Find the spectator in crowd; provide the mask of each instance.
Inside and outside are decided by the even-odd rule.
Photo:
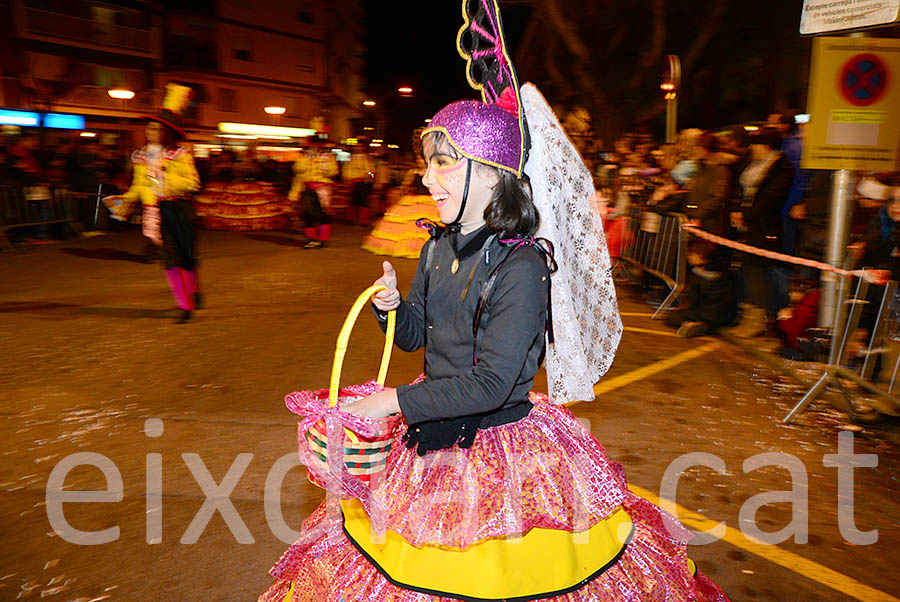
[[[889,271],[891,280],[900,280],[900,187],[889,188],[885,187],[884,192],[887,197],[886,201],[868,227],[862,241],[851,246],[851,252],[859,261],[860,267]]]
[[[724,235],[727,230],[726,212],[730,182],[730,173],[728,167],[720,163],[716,137],[710,133],[705,133],[698,140],[695,153],[698,169],[687,205],[687,214],[690,219],[699,221],[702,228],[710,232]]]
[[[745,242],[764,251],[780,252],[782,248],[782,226],[781,211],[786,201],[794,175],[794,170],[780,150],[781,141],[776,131],[762,130],[750,140],[752,160],[740,177],[743,194],[741,204],[731,214],[731,225],[738,230],[740,238]],[[736,337],[751,338],[766,333],[767,313],[774,319],[780,309],[787,305],[787,300],[779,296],[775,262],[762,256],[750,253],[742,253],[742,273],[744,285],[744,301],[741,322],[732,332]]]
[[[825,255],[830,205],[831,170],[809,170],[806,176],[806,188],[803,198],[789,209],[789,215],[796,225],[797,229],[797,239],[794,254],[802,258],[822,261]],[[818,271],[812,268],[798,267],[797,272],[801,279],[818,279]]]
[[[724,146],[721,150],[726,157],[720,158],[720,163],[727,165],[730,171],[730,180],[729,197],[735,204],[739,204],[742,197],[742,191],[740,177],[743,172],[752,161],[752,157],[748,144],[748,132],[742,127],[734,129],[726,138]]]
[[[798,229],[798,224],[790,215],[790,210],[802,200],[808,186],[808,172],[800,167],[805,125],[792,122],[789,135],[783,140],[782,151],[794,170],[794,176],[787,200],[782,210],[783,227],[784,231],[783,240],[783,252],[791,255],[795,254]]]
[[[668,212],[682,212],[686,205],[697,169],[696,163],[688,160],[683,160],[676,165],[669,175],[660,185],[656,186],[647,204],[657,211]]]
[[[727,205],[730,177],[729,168],[719,163],[715,136],[710,133],[705,133],[698,138],[694,151],[694,161],[690,162],[692,175],[689,192],[682,196],[678,205],[665,204],[666,210],[683,213],[691,220],[697,222],[702,229],[718,235],[725,235],[727,231]],[[673,173],[673,178],[684,165],[683,161]]]
[[[684,299],[686,308],[671,311],[667,317],[667,324],[676,329],[678,338],[689,338],[712,333],[734,321],[737,307],[733,280],[729,277],[726,266],[722,266],[716,255],[717,247],[704,241],[693,241],[687,257],[690,268],[687,278]]]
[[[782,309],[775,323],[778,336],[783,340],[783,347],[779,350],[779,354],[789,359],[800,360],[811,360],[816,358],[808,352],[809,348],[804,346],[800,340],[810,337],[810,330],[817,326],[820,295],[818,280],[811,280],[799,278],[794,283],[793,289],[790,293],[791,306]]]
[[[900,281],[900,186],[892,187],[881,185],[864,188],[864,194],[875,196],[887,196],[886,200],[871,220],[861,241],[854,243],[850,248],[851,255],[858,260],[857,266],[876,271],[866,294],[867,303],[863,305],[858,329],[849,347],[852,358],[855,349],[858,353],[866,348],[875,327],[884,289],[882,285],[889,280]],[[873,378],[877,381],[882,367],[882,356],[878,355],[875,359]]]

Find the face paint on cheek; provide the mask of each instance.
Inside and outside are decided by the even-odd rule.
[[[459,181],[461,168],[465,165],[465,161],[460,160],[454,166],[446,167],[436,167],[434,170],[436,182],[440,185],[445,188],[449,185],[454,184]]]

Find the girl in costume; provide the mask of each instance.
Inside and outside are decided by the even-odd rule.
[[[142,204],[142,233],[161,249],[161,256],[165,266],[165,275],[180,312],[177,323],[185,323],[191,319],[192,311],[203,304],[196,273],[195,236],[192,205],[189,195],[199,189],[200,183],[191,153],[179,145],[187,137],[180,125],[181,115],[190,102],[191,88],[170,82],[162,107],[157,115],[147,115],[148,123],[146,130],[147,145],[132,154],[133,168],[133,182],[126,194],[104,199],[114,219],[125,221],[138,203]]]
[[[362,494],[340,501],[340,512],[329,513],[326,502],[304,522],[300,538],[271,570],[275,580],[260,601],[372,602],[505,601],[727,601],[716,585],[695,571],[685,552],[689,532],[659,508],[629,492],[622,468],[608,460],[604,449],[561,403],[593,399],[593,384],[609,367],[622,332],[600,220],[591,208],[592,178],[543,96],[530,84],[519,89],[504,46],[496,0],[463,2],[469,46],[460,51],[485,74],[482,101],[458,101],[437,112],[423,136],[427,186],[445,224],[425,246],[409,294],[402,300],[391,264],[377,282],[388,288],[372,297],[377,318],[384,324],[387,310],[397,310],[396,345],[408,352],[425,346],[426,376],[413,384],[383,390],[352,404],[351,412],[379,418],[401,411],[405,421],[394,441],[383,474]],[[546,363],[550,397],[529,392],[542,360]]]

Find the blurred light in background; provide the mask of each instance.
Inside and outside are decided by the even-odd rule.
[[[240,134],[257,136],[270,138],[274,136],[299,137],[307,137],[316,135],[316,130],[308,128],[300,128],[239,123],[223,122],[218,123],[218,130],[224,134]]]
[[[47,113],[43,117],[43,123],[44,127],[58,129],[84,130],[85,126],[85,116],[69,114]]]
[[[0,124],[6,125],[27,126],[38,126],[40,118],[39,113],[22,111],[6,110],[0,110]]]
[[[108,95],[115,99],[126,100],[130,100],[135,96],[135,92],[131,90],[118,88],[108,90]]]

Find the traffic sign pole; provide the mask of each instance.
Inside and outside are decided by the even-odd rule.
[[[856,184],[856,172],[849,170],[838,170],[832,173],[829,224],[825,262],[842,268],[845,259],[854,204],[854,192]],[[818,316],[818,327],[826,328],[835,323],[835,312],[839,311],[837,295],[839,275],[822,270],[821,275],[822,288]]]
[[[673,143],[676,141],[677,133],[677,96],[668,100],[667,99],[666,126],[666,143]]]

